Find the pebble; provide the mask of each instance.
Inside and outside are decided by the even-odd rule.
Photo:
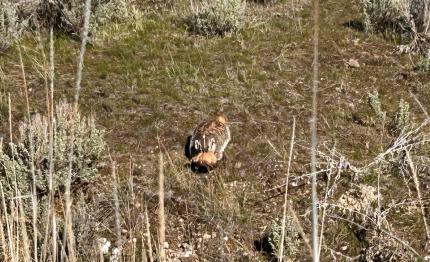
[[[359,68],[360,66],[359,62],[356,60],[351,58],[347,63],[348,66],[354,68]]]

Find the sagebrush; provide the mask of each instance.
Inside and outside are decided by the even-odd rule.
[[[285,231],[285,235],[284,244],[281,248],[282,227],[282,223],[276,220],[272,222],[270,226],[266,231],[265,236],[270,247],[271,252],[270,256],[274,257],[279,258],[280,252],[282,248],[284,249],[283,253],[285,257],[290,257],[296,255],[299,250],[300,242],[300,237],[298,228],[291,218],[286,219]]]
[[[244,17],[246,2],[242,0],[216,0],[214,1],[208,1],[203,4],[200,10],[196,10],[187,18],[186,23],[190,32],[201,35],[207,36],[220,35],[224,35],[227,33],[237,33],[242,27],[244,23]]]
[[[373,32],[377,31],[388,32],[393,32],[400,35],[409,45],[408,50],[418,51],[422,53],[427,51],[429,49],[430,39],[430,0],[360,0],[364,16],[364,24],[367,31]]]
[[[106,145],[104,139],[104,131],[97,128],[93,117],[82,117],[79,112],[75,111],[72,105],[64,102],[58,105],[55,111],[54,121],[52,122],[54,131],[53,146],[53,190],[60,190],[64,188],[70,170],[71,174],[72,183],[87,182],[96,176],[99,164]],[[50,122],[49,117],[37,114],[32,117],[30,122],[22,122],[19,129],[19,136],[16,142],[11,142],[7,145],[2,147],[0,151],[0,180],[6,195],[11,196],[16,195],[15,186],[21,194],[29,194],[32,183],[31,164],[31,153],[34,152],[33,156],[35,168],[36,187],[40,194],[46,194],[49,189],[49,131]],[[69,169],[69,164],[72,160],[72,170]],[[71,145],[73,154],[70,160],[70,155]],[[31,151],[31,143],[34,147]]]
[[[10,47],[13,43],[21,38],[25,32],[43,31],[48,30],[50,27],[79,39],[84,19],[84,7],[85,1],[75,0],[36,0],[32,1],[18,0],[0,2],[0,50]],[[100,26],[113,21],[120,21],[138,19],[141,14],[133,1],[117,0],[93,0],[90,24],[90,36],[93,38],[97,36],[97,30]]]

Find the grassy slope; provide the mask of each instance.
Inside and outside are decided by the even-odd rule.
[[[96,113],[98,124],[107,129],[110,151],[126,167],[127,155],[132,155],[135,163],[142,166],[135,178],[137,192],[155,191],[156,162],[159,144],[168,155],[167,191],[172,193],[171,201],[167,203],[168,213],[167,239],[171,246],[185,242],[193,244],[199,257],[211,261],[225,257],[236,259],[255,256],[254,244],[270,221],[281,216],[282,196],[263,201],[277,192],[268,190],[282,183],[286,168],[285,160],[276,155],[266,140],[270,140],[282,154],[288,148],[293,116],[297,119],[298,144],[306,147],[309,139],[308,132],[312,56],[310,6],[294,13],[288,3],[268,7],[252,4],[248,6],[249,20],[253,20],[240,35],[223,38],[202,38],[188,35],[176,14],[165,12],[147,15],[136,30],[136,25],[122,25],[116,30],[103,43],[89,48],[85,64],[81,107],[84,111]],[[330,1],[322,1],[321,42],[321,80],[319,98],[319,138],[321,146],[332,147],[335,141],[337,150],[357,163],[368,161],[393,139],[376,125],[366,103],[367,93],[376,89],[382,94],[383,107],[394,111],[400,96],[414,104],[408,93],[410,89],[417,94],[425,105],[430,103],[429,74],[412,72],[408,57],[397,54],[395,44],[378,36],[371,36],[342,24],[359,18],[359,8],[351,1]],[[182,154],[183,142],[190,131],[199,121],[223,112],[232,122],[233,140],[227,150],[226,160],[221,167],[209,176],[203,177],[191,173],[185,168],[186,160]],[[56,42],[56,98],[72,96],[78,44],[60,36]],[[0,65],[5,73],[3,88],[12,92],[17,120],[23,117],[22,93],[17,91],[21,83],[16,53],[12,52],[1,57]],[[34,61],[43,61],[34,44],[28,40],[25,58],[33,108],[43,109],[44,85]],[[326,244],[335,249],[348,245],[347,255],[356,255],[361,247],[346,225],[341,225],[328,230]],[[297,213],[304,214],[309,206],[309,187],[305,186],[290,191]],[[308,151],[303,147],[296,147],[293,176],[307,171]],[[216,232],[215,239],[198,244],[198,239],[206,232]],[[350,58],[358,60],[361,68],[350,68],[345,65]],[[421,223],[412,224],[409,228],[423,235]],[[412,106],[413,115],[417,118],[422,117],[418,107]],[[306,233],[310,217],[301,217]],[[400,231],[403,238],[414,240],[406,231]],[[420,243],[417,239],[412,245],[419,250]],[[156,200],[150,200],[152,208],[156,209]],[[342,184],[348,186],[349,180],[343,177]],[[385,179],[395,187],[396,180]],[[323,258],[330,260],[325,252]],[[370,184],[376,179],[369,178]]]

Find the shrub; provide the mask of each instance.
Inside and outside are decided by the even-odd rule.
[[[378,91],[374,90],[374,92],[372,93],[368,93],[368,103],[371,108],[376,115],[380,120],[384,120],[386,113],[382,109]]]
[[[388,126],[388,130],[392,135],[396,135],[404,131],[411,124],[410,117],[410,111],[408,103],[402,99],[400,99],[397,110],[391,114],[391,119]],[[382,110],[381,102],[380,101],[378,92],[376,90],[372,93],[368,93],[368,103],[372,110],[375,114],[380,122],[384,123],[386,114],[386,112]]]
[[[429,49],[430,31],[430,0],[360,0],[364,16],[364,22],[366,30],[371,32],[380,31],[386,32],[387,30],[397,33],[406,38],[411,45],[409,49],[413,49],[415,51],[424,52]]]
[[[391,133],[395,134],[404,131],[410,123],[410,115],[409,104],[402,99],[401,98],[399,103],[398,108],[393,117],[392,122],[390,128]]]
[[[368,241],[368,245],[362,252],[359,257],[358,261],[362,262],[383,261],[419,261],[415,255],[407,248],[402,244],[395,240],[390,237],[384,235],[380,236],[375,235]]]
[[[426,72],[430,71],[430,49],[429,49],[426,55],[421,56],[421,57],[416,66],[415,69],[421,71]]]
[[[216,0],[207,2],[202,6],[202,10],[194,12],[187,20],[186,23],[190,32],[206,36],[223,35],[227,33],[237,33],[242,27],[244,23],[244,14],[246,2],[242,0]]]
[[[98,165],[105,147],[104,137],[104,131],[97,129],[92,117],[87,118],[83,117],[75,111],[72,105],[63,102],[58,105],[55,111],[55,117],[53,122],[54,128],[53,159],[54,164],[53,179],[53,190],[60,190],[64,188],[69,172],[70,145],[73,145],[72,168],[72,183],[84,182],[89,181],[97,174]],[[30,123],[24,122],[20,125],[19,131],[20,135],[16,143],[11,143],[5,148],[1,148],[0,153],[0,180],[5,190],[6,195],[13,196],[15,193],[14,187],[16,182],[21,194],[28,194],[30,186],[32,182],[31,165],[31,147],[30,138],[33,142],[36,183],[37,189],[40,193],[48,192],[49,162],[49,121],[48,117],[37,114],[32,117]]]
[[[270,255],[274,257],[279,258],[280,248],[285,248],[283,253],[286,257],[291,256],[297,253],[299,248],[300,241],[299,240],[299,232],[296,226],[291,219],[286,219],[285,233],[284,246],[280,247],[281,242],[282,230],[282,223],[279,221],[273,221],[271,225],[266,232],[265,237],[267,237],[267,241],[270,247],[271,253]]]
[[[13,0],[11,1],[2,1],[0,5],[0,50],[7,48],[12,44],[14,40],[19,39],[25,31],[49,29],[51,26],[58,31],[79,37],[83,24],[83,18],[85,1],[79,0],[37,0],[31,1]],[[133,1],[117,0],[92,0],[92,11],[90,23],[90,35],[94,36],[98,27],[105,24],[110,21],[123,21],[126,19],[135,19],[139,18],[141,14],[135,6]]]
[[[409,0],[362,0],[361,2],[363,10],[365,27],[369,31],[383,30],[390,29],[409,31],[412,30],[411,25],[408,23],[410,18],[409,14],[410,10],[409,6],[410,2]]]
[[[18,4],[13,1],[1,1],[0,4],[0,52],[7,49],[14,43],[15,39],[19,38],[27,27],[30,19],[20,19],[18,16]]]
[[[343,194],[342,194],[338,200],[338,205],[344,208],[342,211],[344,212],[350,210],[356,211],[362,214],[368,214],[373,212],[375,203],[377,202],[377,191],[374,187],[367,185],[362,184],[358,184],[353,186]]]

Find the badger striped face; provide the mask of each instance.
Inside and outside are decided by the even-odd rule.
[[[214,138],[211,138],[209,142],[208,151],[214,152],[216,150],[217,146]]]
[[[227,120],[226,121],[225,117],[220,116],[215,119],[211,121],[201,123],[195,128],[191,137],[190,144],[190,149],[193,155],[200,154],[199,161],[195,156],[193,162],[200,163],[198,162],[205,163],[215,162],[222,159],[223,152],[230,140],[230,132]],[[211,159],[215,157],[215,160]]]
[[[208,140],[204,135],[202,141],[198,140],[195,140],[194,143],[194,147],[196,150],[203,151],[207,151],[214,152],[217,148],[217,146],[215,138],[211,138]]]
[[[194,141],[194,147],[196,150],[200,150],[202,147],[202,146],[199,140],[195,140],[197,141]]]

